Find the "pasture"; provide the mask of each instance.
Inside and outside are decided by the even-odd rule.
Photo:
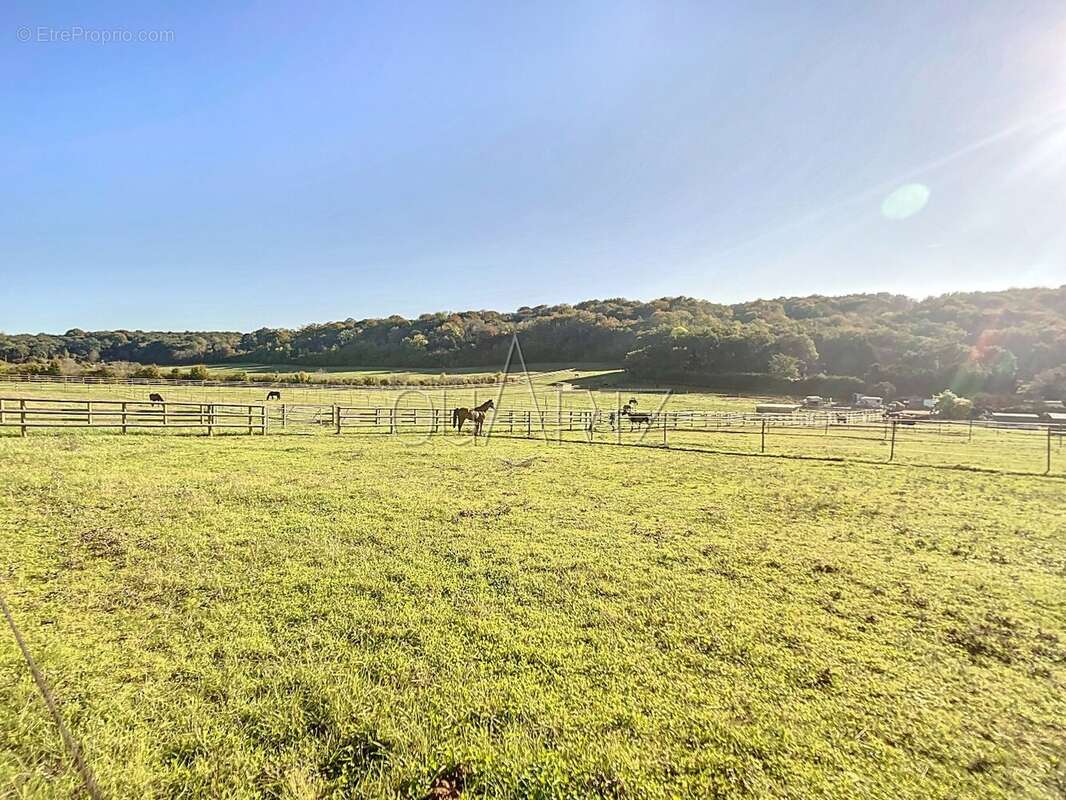
[[[494,367],[400,368],[378,367],[310,367],[303,365],[242,363],[223,365],[205,365],[212,376],[225,376],[243,372],[252,380],[273,375],[284,377],[299,373],[309,373],[316,380],[359,379],[368,377],[387,378],[393,382],[411,381],[416,383],[419,378],[444,376],[493,378],[500,368]],[[623,369],[619,365],[560,363],[531,363],[526,366],[533,382],[546,384],[558,380],[577,380],[605,382],[625,378]]]
[[[485,421],[485,437],[530,438],[553,444],[612,444],[738,455],[764,455],[873,463],[893,463],[1039,475],[1066,475],[1065,429],[1061,426],[949,421],[893,422],[876,411],[821,410],[765,415],[752,413],[753,398],[687,394],[657,396],[653,393],[637,394],[640,410],[634,419],[612,412],[634,396],[630,393],[538,391],[537,384],[435,392],[305,389],[313,402],[298,403],[300,390],[279,389],[279,399],[265,400],[268,390],[260,387],[13,383],[0,388],[21,390],[24,396],[0,395],[0,436],[51,430],[58,426],[93,426],[111,431],[191,434],[232,433],[295,435],[323,434],[364,435],[396,434],[420,439],[430,436],[453,434],[450,412],[458,405],[472,406],[489,398],[499,403]]]
[[[505,384],[501,398],[499,385],[437,387],[433,386],[402,387],[328,386],[318,387],[302,384],[283,384],[277,387],[285,403],[310,405],[335,404],[353,407],[435,407],[441,410],[459,405],[473,406],[489,398],[500,399],[506,407],[525,409],[614,409],[635,395],[642,409],[682,407],[710,411],[752,411],[756,403],[779,398],[729,395],[697,391],[673,392],[652,387],[601,387],[599,380],[590,380],[588,389],[561,391],[550,386],[554,382],[572,380],[578,388],[582,385],[578,376],[590,374],[581,370],[534,371],[531,367],[530,380]],[[162,393],[168,401],[199,403],[263,403],[269,389],[239,385],[202,386],[192,382],[176,385],[110,383],[88,384],[0,382],[0,395],[11,397],[44,398],[85,398],[114,401],[146,402],[152,392]],[[389,373],[392,378],[403,379],[401,374]]]
[[[311,436],[215,437],[68,433],[0,437],[0,587],[107,797],[482,797],[595,798],[740,797],[1055,798],[1066,792],[1066,487],[1062,479],[616,447],[560,446],[503,437],[473,448],[468,437],[435,437],[414,447],[406,437]],[[0,783],[18,797],[59,798],[77,794],[78,780],[8,631],[0,639]]]

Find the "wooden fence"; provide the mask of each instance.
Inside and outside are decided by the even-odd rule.
[[[505,408],[490,412],[482,435],[575,442],[579,441],[687,449],[789,454],[827,458],[876,457],[893,462],[902,454],[905,459],[985,466],[983,454],[1012,469],[1049,474],[1060,461],[1066,427],[1059,422],[999,423],[993,421],[895,420],[868,410],[824,410],[786,414],[762,414],[683,410],[640,413],[637,420],[594,409],[537,409]],[[105,429],[118,431],[265,434],[269,432],[295,434],[321,432],[340,434],[454,436],[450,409],[324,405],[199,403],[11,398],[0,398],[0,429],[17,429],[24,437],[32,429]],[[461,433],[467,437],[473,430],[468,422]]]
[[[201,430],[209,436],[218,431],[266,435],[270,419],[264,405],[115,401],[0,398],[0,428],[18,428],[24,437],[30,429],[43,428],[63,429],[82,428],[115,429],[125,433],[131,430]]]
[[[551,409],[505,408],[490,412],[484,428],[495,433],[532,435],[543,430],[588,432],[643,427],[698,431],[723,431],[740,428],[781,427],[801,427],[820,428],[831,425],[849,425],[880,423],[883,413],[865,410],[818,411],[774,415],[749,413],[680,410],[676,411],[645,412],[639,415],[644,421],[637,423],[610,411],[590,409]],[[312,426],[329,427],[338,433],[349,432],[380,433],[448,433],[451,428],[451,409],[427,407],[372,407],[302,404],[268,404],[266,408],[270,425],[284,429]]]
[[[251,404],[121,401],[84,399],[0,398],[0,427],[18,427],[24,435],[30,428],[111,428],[126,431],[133,429],[200,429],[209,434],[217,429],[266,434],[271,426],[286,431],[303,427],[330,428],[337,433],[450,433],[451,410],[428,407],[365,407],[316,404]],[[666,411],[641,413],[642,422],[635,423],[615,413],[590,409],[542,410],[511,408],[490,412],[485,431],[531,436],[542,431],[593,431],[643,427],[674,430],[715,431],[769,426],[804,427],[868,423],[881,418],[876,411],[813,412],[776,415],[704,411]]]

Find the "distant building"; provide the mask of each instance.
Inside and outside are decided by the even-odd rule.
[[[1040,414],[1030,413],[996,412],[991,415],[992,421],[996,423],[1016,425],[1033,424],[1038,424],[1042,421]]]
[[[799,410],[801,406],[794,404],[790,404],[773,403],[769,404],[758,404],[756,407],[756,413],[761,414],[792,414]]]

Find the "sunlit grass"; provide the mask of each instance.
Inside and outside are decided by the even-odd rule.
[[[490,398],[500,401],[499,408],[531,409],[535,407],[543,410],[600,408],[606,411],[613,410],[634,397],[638,399],[638,408],[653,411],[659,408],[709,410],[754,411],[755,405],[766,398],[759,396],[745,397],[713,393],[627,387],[585,390],[577,376],[554,373],[534,373],[531,381],[510,383],[502,387],[489,385],[440,388],[430,386],[413,388],[383,387],[317,388],[297,384],[280,386],[283,402],[291,404],[334,404],[357,407],[433,407],[450,409],[460,405],[471,406]],[[12,383],[0,382],[0,397],[90,399],[147,402],[151,393],[160,392],[170,402],[217,403],[264,403],[268,389],[263,388],[234,386],[165,385]],[[574,390],[560,391],[549,384],[574,380]],[[594,373],[590,386],[599,387],[599,375],[613,373]]]
[[[479,448],[454,437],[411,448],[403,437],[185,437],[66,435],[0,438],[0,560],[5,594],[109,797],[423,797],[437,774],[461,769],[471,797],[1059,797],[1065,786],[1066,508],[1062,480],[978,474],[492,439]],[[27,797],[69,797],[78,785],[10,636],[0,636],[0,783]]]

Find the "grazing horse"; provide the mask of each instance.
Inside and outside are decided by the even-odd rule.
[[[266,400],[269,401],[274,400],[281,401],[281,395],[280,391],[276,391],[272,390],[267,393]]]
[[[165,402],[163,396],[158,393],[150,393],[149,398],[150,402],[157,403],[161,403]]]
[[[452,425],[461,433],[462,427],[465,421],[469,420],[473,422],[474,426],[474,436],[477,437],[480,433],[486,417],[486,412],[490,409],[494,409],[494,403],[491,399],[473,409],[465,408],[454,408],[452,415]]]
[[[638,428],[643,425],[650,429],[652,414],[645,412],[638,413],[633,412],[630,404],[626,404],[621,410],[620,415],[628,418],[630,423],[630,431],[634,430],[634,427]]]

